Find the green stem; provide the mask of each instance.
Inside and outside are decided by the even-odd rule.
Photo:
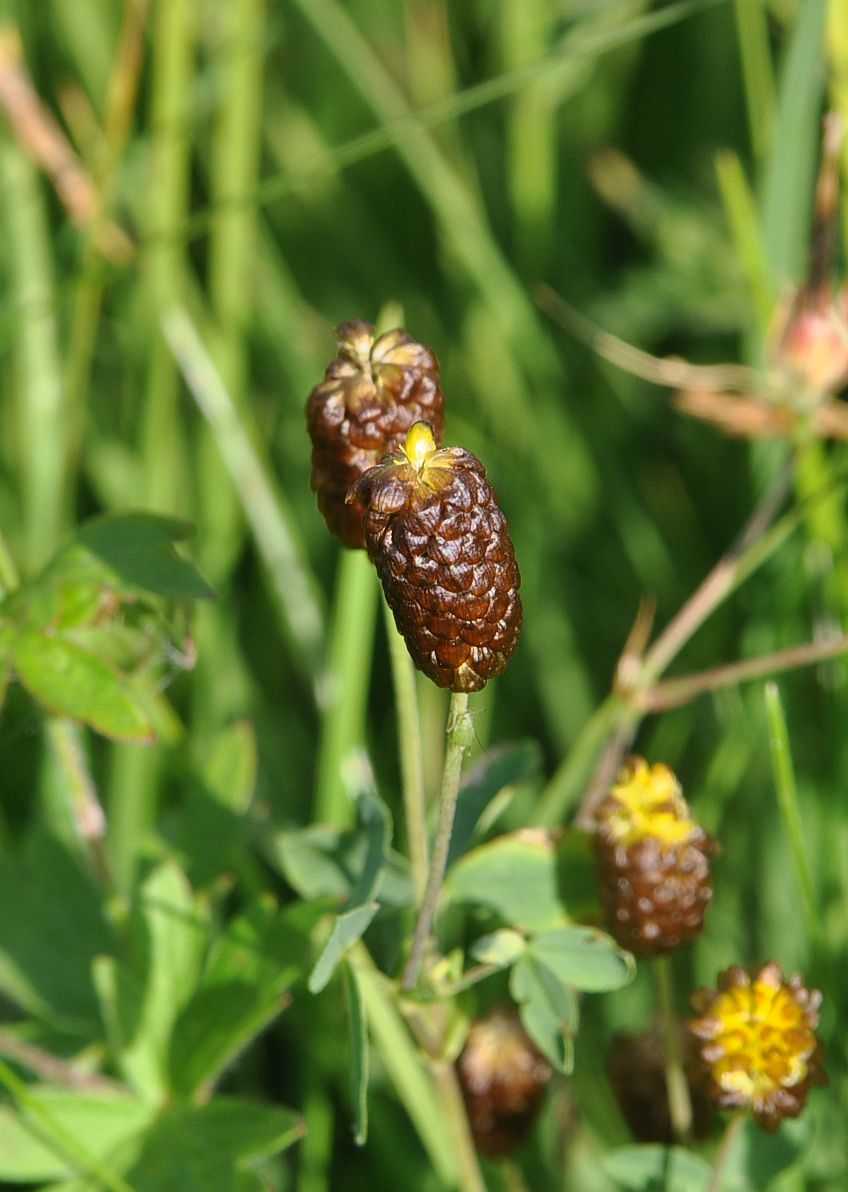
[[[768,17],[764,5],[752,4],[747,0],[735,0],[736,21],[751,141],[755,157],[760,163],[764,158],[769,146],[774,113],[774,79],[769,47]]]
[[[719,1147],[711,1179],[705,1192],[719,1192],[724,1172],[735,1142],[746,1120],[746,1116],[742,1111],[732,1117],[726,1128]]]
[[[10,550],[4,533],[0,529],[0,597],[15,591],[20,585],[20,576],[12,554]]]
[[[14,299],[19,313],[15,333],[20,372],[17,406],[13,420],[18,436],[14,457],[19,466],[18,479],[21,507],[20,545],[26,573],[41,567],[59,543],[64,526],[65,514],[62,504],[62,486],[65,419],[53,277],[52,246],[42,186],[34,164],[20,149],[5,142],[0,150],[0,174],[2,178],[5,233]]]
[[[392,667],[398,725],[398,736],[406,825],[416,902],[419,906],[423,898],[427,879],[428,849],[422,741],[416,686],[416,672],[402,636],[396,628],[391,610],[384,599],[383,604]]]
[[[318,754],[315,819],[339,826],[347,826],[352,822],[353,808],[343,777],[344,763],[353,751],[365,745],[365,719],[378,586],[376,574],[364,551],[345,551],[340,559],[329,645],[328,686]]]
[[[765,698],[769,727],[769,744],[778,803],[784,828],[794,863],[807,930],[811,940],[815,940],[819,933],[818,922],[815,908],[814,885],[803,836],[802,823],[788,731],[777,685],[770,681],[765,688]]]
[[[171,307],[162,318],[163,332],[196,403],[211,426],[220,454],[238,493],[259,552],[271,577],[275,608],[292,643],[295,659],[312,684],[319,707],[325,696],[323,680],[324,620],[317,583],[309,565],[293,516],[273,480],[248,431],[243,413],[237,409],[190,317],[182,307]]]
[[[416,1130],[439,1180],[451,1187],[456,1185],[458,1164],[451,1145],[451,1135],[443,1105],[443,1099],[437,1095],[429,1069],[424,1066],[421,1050],[414,1045],[410,1032],[399,1011],[397,1000],[383,975],[379,972],[361,940],[351,951],[351,961],[356,967],[358,981],[375,1050],[379,1054],[387,1075]]]
[[[476,1150],[470,1131],[467,1114],[453,1065],[445,1061],[438,1061],[433,1066],[434,1075],[453,1143],[454,1154],[457,1161],[459,1186],[462,1192],[486,1192],[486,1186],[481,1173]]]
[[[409,958],[402,978],[402,989],[407,992],[415,986],[420,973],[434,918],[446,867],[457,802],[463,755],[469,744],[468,693],[456,692],[452,694],[447,727],[446,752],[440,797],[439,818],[427,883],[414,934]]]
[[[657,983],[659,1007],[663,1034],[666,1084],[670,1117],[674,1137],[679,1142],[686,1142],[692,1132],[692,1107],[688,1084],[684,1070],[679,1027],[674,1001],[671,962],[669,956],[657,956],[654,961],[654,970]]]

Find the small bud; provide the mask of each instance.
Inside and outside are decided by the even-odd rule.
[[[348,548],[364,547],[363,520],[365,511],[360,503],[345,504],[348,489],[389,450],[402,443],[410,426],[419,419],[428,419],[438,440],[442,434],[444,397],[440,384],[438,361],[431,350],[413,340],[401,329],[390,331],[375,339],[373,325],[357,320],[341,324],[336,330],[339,343],[338,355],[327,368],[324,381],[313,389],[305,409],[312,446],[312,487],[329,528]]]
[[[755,971],[733,966],[719,975],[717,990],[700,990],[691,999],[700,1016],[688,1024],[692,1032],[701,1041],[700,1056],[709,1077],[709,1095],[719,1108],[749,1109],[757,1124],[770,1133],[776,1131],[784,1118],[800,1115],[812,1086],[828,1083],[821,1066],[822,1047],[814,1031],[819,1021],[820,991],[806,989],[798,973],[786,981],[778,964],[772,962]]]
[[[488,679],[501,673],[519,640],[522,616],[519,594],[520,577],[506,523],[479,459],[461,448],[438,449],[432,428],[422,421],[412,426],[402,447],[385,456],[381,463],[361,477],[348,494],[348,501],[361,501],[366,508],[365,531],[367,551],[377,567],[387,601],[416,666],[441,687],[466,692],[480,690]]]
[[[674,774],[666,765],[648,766],[643,759],[635,758],[622,770],[617,784],[596,811],[597,827],[594,840],[599,888],[609,930],[620,945],[645,957],[671,951],[691,942],[702,930],[706,909],[711,900],[710,857],[717,851],[714,840],[693,820]]]
[[[466,1043],[456,1063],[473,1139],[479,1152],[491,1157],[503,1157],[512,1152],[525,1138],[538,1112],[545,1089],[552,1075],[551,1068],[522,1027],[518,1014],[512,1007],[498,1007],[472,1025]]]

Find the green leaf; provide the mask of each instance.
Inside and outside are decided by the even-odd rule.
[[[200,773],[194,776],[185,803],[175,818],[173,837],[195,886],[205,886],[236,864],[239,850],[244,845],[249,827],[247,815],[255,787],[257,764],[255,735],[249,723],[240,722],[227,729],[216,738]]]
[[[125,1176],[135,1192],[236,1192],[238,1172],[264,1158],[278,1153],[295,1143],[304,1133],[302,1121],[291,1110],[220,1096],[202,1107],[176,1105],[168,1109],[149,1132],[141,1155]]]
[[[365,850],[361,870],[351,890],[348,909],[337,917],[330,936],[309,978],[308,985],[310,992],[317,993],[327,985],[338,964],[350,947],[360,939],[379,909],[379,903],[372,901],[379,892],[382,883],[383,867],[391,835],[391,818],[388,810],[376,794],[369,791],[360,791],[356,797],[360,818],[365,830]]]
[[[15,637],[13,648],[13,663],[18,676],[31,695],[49,711],[89,725],[102,734],[116,740],[137,743],[153,741],[154,731],[147,713],[127,682],[103,660],[64,637],[25,628]]]
[[[311,993],[320,992],[329,982],[335,969],[346,953],[362,936],[379,909],[379,903],[363,904],[350,911],[337,916],[330,936],[309,977],[308,988]]]
[[[513,966],[510,976],[510,992],[518,1004],[522,1023],[539,1048],[559,1072],[568,1073],[572,1070],[574,1057],[573,1038],[578,1022],[578,1008],[576,995],[573,989],[562,984],[544,965],[539,964],[528,951]]]
[[[446,896],[456,901],[477,903],[488,907],[508,922],[532,930],[539,930],[561,924],[567,919],[558,895],[556,851],[550,839],[542,833],[531,836],[517,833],[500,837],[475,849],[455,864],[449,873],[444,888]]]
[[[516,961],[523,953],[527,945],[525,937],[516,931],[509,929],[502,929],[480,938],[472,945],[471,952],[474,959],[483,964],[507,967]]]
[[[64,1133],[74,1138],[91,1157],[105,1160],[117,1148],[143,1131],[154,1116],[153,1107],[123,1093],[85,1093],[43,1086],[34,1086],[29,1093]],[[0,1105],[0,1180],[30,1182],[61,1179],[71,1174],[70,1163],[47,1140],[37,1121],[25,1118],[21,1112],[7,1105]]]
[[[210,1087],[233,1060],[283,1009],[283,993],[304,974],[312,929],[325,908],[298,904],[280,910],[270,897],[262,897],[246,913],[231,922],[224,933],[212,945],[198,989],[177,1018],[173,1028],[169,1059],[170,1087],[174,1093],[189,1096]]]
[[[391,836],[392,825],[389,810],[377,795],[368,791],[360,791],[356,798],[359,817],[366,833],[366,848],[361,871],[350,894],[350,909],[370,903],[379,894],[382,881],[382,871]]]
[[[619,1147],[601,1156],[601,1163],[607,1174],[628,1192],[704,1192],[709,1183],[712,1169],[704,1159],[678,1147],[670,1148],[652,1144],[648,1145]],[[722,1183],[722,1192],[736,1192],[730,1186]]]
[[[192,564],[177,554],[173,544],[191,536],[195,529],[188,523],[144,512],[119,515],[108,514],[90,521],[77,532],[76,541],[98,558],[126,584],[172,599],[208,599],[214,596],[213,591]]]
[[[0,988],[5,996],[32,1014],[51,1019],[65,1029],[86,1036],[99,1034],[99,1013],[90,969],[95,956],[112,950],[115,944],[96,886],[65,846],[42,831],[34,833],[21,859],[0,856],[0,904],[15,911],[0,916]]]
[[[533,779],[542,771],[542,748],[534,739],[506,744],[492,749],[463,777],[450,845],[448,865],[464,854],[470,845],[481,818],[497,797],[499,805],[509,796],[516,785]]]
[[[208,792],[217,802],[236,813],[245,813],[248,809],[255,789],[257,768],[257,753],[255,735],[251,724],[245,720],[233,725],[221,733],[215,742],[203,767],[203,774]]]
[[[608,935],[595,929],[582,926],[571,926],[538,934],[530,942],[528,950],[539,963],[544,965],[564,984],[585,992],[598,992],[618,989],[630,982],[635,974],[635,962],[631,954],[619,948]]]
[[[354,1114],[354,1142],[361,1147],[367,1141],[368,1123],[368,1104],[367,1099],[369,1076],[369,1061],[367,1023],[356,967],[346,962],[343,969],[349,1016],[351,1044],[351,1068]]]
[[[362,834],[325,825],[313,825],[295,831],[279,832],[272,836],[265,846],[268,859],[300,896],[309,899],[330,896],[340,900],[349,898],[365,866],[366,842]],[[390,852],[385,860],[380,895],[381,904],[393,907],[410,906],[413,899],[412,885],[407,861]]]
[[[802,278],[812,209],[815,163],[818,149],[817,130],[826,70],[824,31],[827,12],[827,0],[807,0],[797,8],[782,66],[776,119],[772,137],[772,148],[764,181],[762,201],[764,236],[771,266],[777,286],[799,283]]]
[[[120,1066],[127,1080],[144,1096],[161,1100],[169,1088],[168,1057],[172,1026],[196,988],[207,937],[207,916],[204,908],[195,900],[183,872],[170,860],[154,869],[142,886],[131,916],[126,953],[120,960],[102,957],[94,965],[95,982]]]

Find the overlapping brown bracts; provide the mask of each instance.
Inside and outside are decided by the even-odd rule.
[[[473,1024],[456,1065],[473,1138],[479,1152],[492,1157],[502,1157],[512,1152],[525,1138],[538,1112],[545,1089],[552,1076],[552,1069],[522,1027],[517,1012],[511,1007],[498,1007]]]
[[[365,527],[367,549],[378,570],[388,602],[416,666],[441,687],[464,692],[480,690],[488,679],[500,674],[518,643],[522,617],[519,590],[520,578],[505,519],[488,482],[484,466],[473,454],[459,447],[437,450],[433,435],[426,423],[417,423],[410,431],[404,447],[389,454],[379,466],[366,473],[353,488],[349,498],[361,500],[367,508]]]
[[[327,369],[324,381],[313,389],[307,404],[307,422],[312,444],[312,468],[311,485],[328,526],[347,548],[364,547],[363,506],[358,502],[346,504],[346,493],[364,472],[379,462],[384,453],[401,444],[410,426],[420,418],[431,422],[438,443],[442,436],[444,396],[440,384],[438,361],[431,350],[413,340],[403,329],[392,330],[375,339],[373,325],[355,319],[336,327],[340,351]]]
[[[661,954],[690,943],[700,933],[712,895],[710,860],[717,850],[716,842],[692,819],[674,775],[663,765],[648,766],[642,759],[633,759],[608,797],[598,806],[595,845],[599,890],[609,931],[620,945],[641,956]]]
[[[705,912],[712,898],[709,859],[711,850],[707,834],[698,828],[696,836],[684,843],[667,844],[660,840],[647,838],[628,846],[598,839],[597,850],[602,876],[600,890],[609,929],[619,944],[638,955],[652,955],[672,951],[693,941],[703,928]]]

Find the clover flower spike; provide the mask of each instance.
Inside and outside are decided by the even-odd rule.
[[[706,909],[712,898],[710,859],[717,850],[714,840],[694,821],[673,772],[663,764],[649,766],[642,758],[633,758],[621,772],[618,783],[596,809],[597,826],[594,841],[599,890],[609,930],[620,945],[643,957],[668,952],[691,942],[702,930]]]
[[[365,473],[348,494],[348,501],[361,501],[366,508],[365,535],[367,551],[375,564],[396,623],[416,666],[440,686],[455,692],[474,692],[503,670],[517,645],[521,628],[520,577],[507,525],[479,459],[459,446],[439,450],[432,428],[424,421],[411,426],[403,446],[386,455],[378,466]]]
[[[311,485],[329,529],[348,548],[364,547],[364,510],[360,502],[346,503],[347,492],[363,473],[376,464],[386,452],[402,443],[411,424],[422,418],[429,420],[439,441],[443,430],[444,395],[440,383],[438,362],[433,352],[398,328],[375,338],[373,325],[354,319],[335,328],[339,343],[338,355],[327,368],[324,381],[312,390],[306,408],[307,424],[312,443]]]
[[[799,974],[786,980],[779,965],[772,962],[755,971],[733,966],[718,976],[718,990],[701,990],[691,999],[700,1016],[688,1024],[693,1033],[701,1042],[700,1055],[709,1077],[709,1095],[720,1108],[748,1109],[764,1131],[775,1132],[785,1117],[797,1117],[802,1111],[812,1086],[828,1082],[822,1068],[822,1048],[815,1031],[819,1021],[820,992],[806,989]]]

